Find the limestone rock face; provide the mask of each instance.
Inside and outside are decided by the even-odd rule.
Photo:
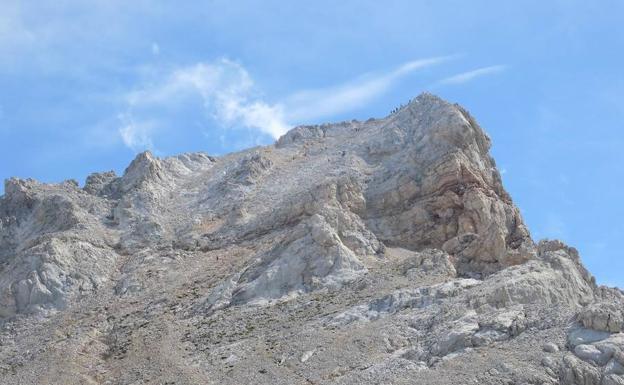
[[[215,158],[200,152],[159,159],[149,152],[139,154],[119,177],[114,171],[90,174],[82,188],[74,181],[46,185],[33,180],[8,179],[0,203],[0,384],[199,384],[271,383],[276,384],[467,384],[624,384],[624,295],[617,289],[598,287],[575,250],[556,240],[534,243],[489,154],[490,140],[467,110],[424,93],[384,118],[294,128],[273,144]]]
[[[107,228],[107,214],[111,208],[107,202],[94,202],[73,183],[63,183],[59,185],[43,185],[35,181],[11,179],[5,183],[5,194],[0,204],[3,225],[0,229],[2,244],[0,255],[0,316],[8,317],[18,313],[28,313],[63,308],[72,300],[87,293],[94,294],[100,286],[106,283],[117,258],[113,248],[114,240]]]
[[[586,307],[580,314],[580,319],[584,326],[591,329],[605,331],[613,333],[624,331],[624,304],[612,301],[595,302]]]

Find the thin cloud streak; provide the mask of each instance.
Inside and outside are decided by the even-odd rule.
[[[287,98],[284,103],[288,112],[289,121],[300,123],[349,111],[362,106],[389,90],[400,79],[418,70],[444,63],[457,57],[456,55],[422,59],[408,62],[389,72],[373,75],[364,76],[357,80],[337,86],[320,89],[300,91]]]
[[[445,85],[456,85],[466,83],[479,77],[499,73],[505,71],[508,67],[504,65],[495,65],[481,68],[474,70],[461,73],[445,78],[439,81],[438,84]]]

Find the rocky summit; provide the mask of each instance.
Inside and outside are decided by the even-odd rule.
[[[559,241],[545,240],[535,243],[503,183],[489,151],[491,141],[466,109],[424,93],[383,119],[295,127],[272,145],[216,157],[198,152],[160,159],[148,152],[138,155],[120,177],[111,171],[89,175],[83,188],[75,180],[53,185],[15,178],[5,181],[5,195],[0,198],[0,384],[273,384],[624,384],[624,292],[599,285],[582,265],[577,251]]]

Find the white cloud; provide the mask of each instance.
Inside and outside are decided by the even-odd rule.
[[[365,76],[355,81],[333,87],[298,92],[286,99],[285,104],[287,108],[289,120],[300,122],[329,116],[351,110],[364,105],[388,90],[400,79],[420,69],[440,64],[451,59],[456,56],[443,56],[417,60],[405,63],[390,72]]]
[[[269,104],[256,97],[255,85],[248,73],[240,64],[226,59],[222,59],[213,63],[198,63],[192,66],[180,68],[173,71],[160,83],[152,84],[124,95],[128,111],[124,115],[134,119],[135,111],[157,107],[166,108],[181,104],[190,99],[199,98],[208,114],[218,123],[225,126],[241,126],[253,128],[277,138],[288,130],[288,126],[284,120],[282,108],[279,104]],[[150,134],[154,132],[154,123],[146,125],[139,122],[131,122],[123,125],[119,130],[124,142],[131,148],[153,145]]]
[[[125,145],[135,151],[140,151],[146,149],[154,150],[154,146],[152,140],[152,135],[155,127],[155,123],[146,121],[136,123],[132,117],[126,114],[122,114],[118,117],[122,124],[119,128],[119,133]]]
[[[152,135],[157,134],[158,120],[148,114],[153,113],[161,114],[165,110],[189,104],[194,100],[200,100],[205,113],[222,127],[247,127],[276,138],[284,134],[291,126],[315,119],[327,117],[363,106],[386,91],[402,78],[420,69],[439,64],[452,58],[447,56],[424,59],[405,63],[391,71],[373,75],[369,74],[351,82],[329,88],[299,91],[277,102],[268,102],[262,99],[252,78],[245,68],[238,63],[227,59],[222,59],[209,63],[201,63],[176,69],[160,77],[164,80],[145,85],[124,95],[126,110],[122,115],[122,125],[119,129],[120,136],[126,145],[134,150],[153,147]],[[149,123],[141,121],[140,116],[148,116]]]
[[[439,84],[450,85],[458,84],[462,84],[470,81],[476,78],[481,77],[487,75],[499,73],[507,69],[507,66],[503,65],[495,65],[481,68],[474,70],[465,72],[448,77],[439,81]]]

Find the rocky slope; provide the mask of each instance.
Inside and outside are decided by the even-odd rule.
[[[148,152],[139,155],[119,178],[112,171],[90,175],[82,189],[74,180],[55,185],[13,178],[5,182],[5,195],[0,198],[0,384],[428,384],[624,384],[624,294],[617,289],[599,287],[582,265],[576,250],[556,241],[533,242],[489,154],[490,140],[466,110],[425,93],[385,118],[294,128],[274,144],[216,158],[201,153],[158,159]]]

